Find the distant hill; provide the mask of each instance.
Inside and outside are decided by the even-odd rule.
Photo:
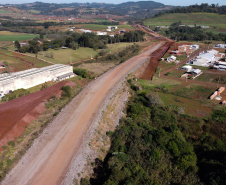
[[[129,2],[118,4],[95,3],[70,3],[68,4],[64,3],[60,4],[50,3],[37,2],[24,4],[10,5],[11,6],[15,7],[21,10],[27,11],[30,13],[40,14],[45,15],[68,16],[79,16],[82,14],[88,14],[92,15],[97,14],[95,15],[104,14],[109,14],[121,16],[126,16],[127,18],[133,20],[131,19],[141,20],[145,18],[149,18],[154,15],[162,11],[169,10],[173,8],[172,6],[165,6],[164,4],[152,1],[141,1],[137,2]]]

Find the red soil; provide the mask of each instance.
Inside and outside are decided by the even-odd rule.
[[[25,127],[31,123],[34,120],[42,113],[46,110],[45,107],[45,103],[42,101],[50,98],[50,97],[54,95],[59,94],[61,87],[67,85],[72,86],[76,85],[72,82],[63,81],[45,89],[25,96],[0,104],[0,151],[2,150],[2,146],[7,144],[10,140],[13,140],[21,135],[25,129]]]
[[[155,51],[151,54],[151,59],[150,57],[149,63],[140,78],[142,79],[151,80],[156,71],[157,67],[159,63],[160,58],[164,55],[173,43],[171,42],[166,42],[162,47]]]

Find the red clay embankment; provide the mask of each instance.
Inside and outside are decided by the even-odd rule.
[[[69,82],[63,81],[45,89],[13,100],[0,104],[0,151],[2,150],[2,146],[7,144],[10,141],[15,139],[15,138],[20,136],[23,132],[26,126],[28,125],[34,120],[42,113],[46,110],[45,107],[45,103],[42,101],[48,99],[52,96],[55,95],[60,91],[62,86],[69,85],[73,82]]]

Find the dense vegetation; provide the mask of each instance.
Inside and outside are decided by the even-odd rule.
[[[203,30],[200,26],[193,27],[185,26],[180,26],[181,24],[181,22],[176,22],[172,24],[171,25],[168,30],[166,30],[164,34],[168,37],[172,39],[180,41],[181,40],[198,41],[211,40],[222,41],[226,41],[226,34],[224,33],[214,34],[214,33]]]
[[[211,13],[226,14],[226,6],[220,6],[217,4],[213,4],[209,5],[208,3],[203,3],[200,5],[191,5],[187,7],[181,7],[170,10],[169,11],[161,12],[155,15],[155,16],[159,16],[164,14],[167,13],[193,13],[202,12]]]
[[[121,120],[120,124],[114,133],[108,131],[107,135],[111,136],[111,147],[103,162],[96,158],[96,167],[94,170],[93,178],[89,179],[85,178],[81,178],[81,184],[102,184],[109,185],[128,184],[192,184],[196,185],[200,184],[215,185],[226,184],[226,178],[225,174],[226,166],[226,132],[225,128],[226,120],[226,108],[214,111],[210,118],[202,119],[182,114],[178,109],[168,106],[163,105],[157,94],[152,92],[148,93],[141,92],[136,85],[132,84],[130,79],[129,83],[135,92],[128,103],[127,112],[127,116]]]

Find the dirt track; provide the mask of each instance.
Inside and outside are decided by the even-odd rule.
[[[83,136],[89,127],[92,120],[99,110],[104,101],[108,98],[111,91],[117,84],[124,80],[125,76],[134,70],[148,59],[149,59],[150,54],[163,45],[165,42],[161,42],[141,54],[130,59],[106,73],[91,83],[80,92],[62,111],[53,122],[51,122],[41,135],[36,139],[32,146],[16,166],[11,170],[2,183],[3,184],[24,185],[29,184],[44,184],[42,185],[60,184],[65,174],[73,156],[75,155],[80,145]]]

